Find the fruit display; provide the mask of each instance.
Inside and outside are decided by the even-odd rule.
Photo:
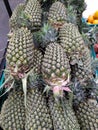
[[[94,14],[88,16],[87,21],[88,24],[98,24],[98,10],[94,12]]]
[[[9,21],[10,29],[8,36],[8,42],[9,42],[6,55],[5,81],[0,88],[5,88],[5,92],[0,95],[0,97],[4,96],[7,92],[7,98],[4,102],[1,109],[0,114],[0,127],[4,130],[98,130],[98,86],[94,78],[92,66],[92,61],[89,48],[85,43],[82,35],[79,30],[80,26],[77,25],[68,20],[68,16],[67,7],[71,5],[75,5],[75,0],[69,1],[62,1],[52,0],[49,4],[49,1],[35,0],[26,0],[23,4],[19,4],[15,9]],[[80,11],[78,10],[79,14],[78,18],[79,18],[82,10],[83,10],[84,4],[79,2],[82,6]],[[96,43],[94,47],[97,52],[97,47]],[[77,4],[73,7],[77,10]],[[97,12],[94,17],[97,18]]]

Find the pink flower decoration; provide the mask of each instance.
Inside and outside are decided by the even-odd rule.
[[[72,92],[70,88],[68,87],[62,87],[62,90],[69,92]]]
[[[24,74],[20,73],[18,74],[19,78],[23,78],[24,76]]]

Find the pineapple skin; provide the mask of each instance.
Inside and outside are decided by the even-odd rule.
[[[34,47],[32,35],[30,31],[26,28],[23,27],[13,32],[13,35],[11,37],[9,41],[9,45],[8,45],[6,57],[7,61],[7,65],[9,69],[13,72],[16,66],[18,68],[18,72],[20,73],[24,73],[29,71],[33,68],[36,73],[40,73],[41,69],[40,66],[41,68],[42,53]]]
[[[11,30],[14,30],[18,28],[18,20],[21,13],[24,9],[25,8],[25,4],[21,3],[19,4],[18,4],[14,10],[10,19],[9,20],[9,25]]]
[[[19,67],[23,66],[22,65],[26,67],[31,67],[31,65],[33,61],[33,59],[32,61],[34,55],[33,52],[34,47],[33,42],[32,35],[28,29],[23,27],[13,32],[12,37],[10,38],[8,47],[6,56],[7,62],[9,66],[14,67],[16,64]]]
[[[58,102],[53,96],[52,94],[49,98],[49,101],[48,102],[52,118],[54,127],[54,130],[80,130],[80,127],[77,120],[73,110],[71,106],[67,103],[69,101],[65,100],[64,99],[64,103],[63,105]]]
[[[40,1],[34,0],[29,0],[24,4],[22,4],[22,3],[18,5],[17,6],[13,12],[13,13],[9,21],[9,23],[11,31],[15,31],[14,30],[19,28],[22,27],[26,27],[30,30],[32,31],[37,30],[39,30],[41,26],[42,22],[41,24],[42,11],[41,6],[39,2]]]
[[[64,4],[58,1],[54,3],[53,3],[51,7],[50,8],[48,17],[48,21],[52,24],[55,24],[59,22],[60,23],[66,22],[66,9]]]
[[[2,107],[0,118],[0,123],[1,127],[5,130],[13,130],[11,129],[16,130],[24,130],[25,122],[25,112],[24,99],[24,95],[22,89],[22,87],[18,86],[18,88],[16,88],[10,92],[8,97],[5,101]]]
[[[98,128],[98,104],[97,100],[93,99],[87,99],[89,100],[79,103],[79,105],[75,108],[75,112],[81,128],[81,130],[97,130]]]
[[[90,78],[94,77],[92,76],[91,63],[91,59],[90,52],[86,45],[85,45],[81,35],[78,30],[78,28],[74,25],[70,23],[69,25],[69,23],[65,23],[60,29],[59,33],[59,37],[60,41],[59,43],[62,47],[63,48],[65,53],[66,53],[67,57],[69,60],[71,68],[71,72],[72,78],[76,78],[75,77],[80,80],[83,79]]]
[[[41,24],[42,11],[41,6],[38,0],[28,0],[27,4],[26,5],[24,10],[24,14],[28,16],[30,23],[31,21],[31,26],[32,30],[39,30],[41,26],[42,22]]]
[[[52,121],[50,115],[49,110],[46,103],[46,99],[42,93],[42,91],[39,91],[41,90],[37,88],[37,85],[35,88],[31,89],[28,90],[27,97],[26,117],[26,123],[25,128],[29,130],[52,130],[53,126],[52,125]]]
[[[54,42],[55,43],[50,43],[46,48],[46,49],[42,63],[42,72],[44,79],[52,81],[54,79],[59,78],[63,79],[67,79],[68,75],[69,73],[70,75],[70,69],[69,62],[67,58],[65,53],[64,52],[62,48],[58,43]]]

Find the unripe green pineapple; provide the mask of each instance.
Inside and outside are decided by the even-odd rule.
[[[81,35],[80,34],[77,27],[73,24],[69,23],[65,23],[60,29],[59,34],[60,41],[60,45],[64,48],[64,50],[66,53],[69,59],[74,55],[76,54],[77,56],[77,53],[82,54],[80,53],[84,48],[84,42]]]
[[[9,76],[8,80],[13,79],[13,80],[18,79],[22,81],[23,88],[25,96],[24,95],[25,104],[26,106],[26,97],[27,83],[27,79],[31,72],[32,71],[38,74],[41,72],[41,63],[42,55],[40,51],[36,49],[35,48],[33,42],[33,37],[30,31],[26,28],[23,27],[13,32],[13,34],[9,41],[9,43],[6,56],[7,62],[7,67],[9,71]]]
[[[20,5],[17,5],[13,12],[13,13],[9,21],[9,25],[11,30],[16,29],[18,26],[18,20],[20,16],[20,15],[24,9],[25,7],[26,6],[22,3],[18,4]]]
[[[95,100],[89,99],[85,102],[80,103],[76,111],[76,114],[80,124],[81,128],[81,130],[97,130],[98,128],[98,105],[97,100]]]
[[[59,32],[60,44],[64,50],[70,62],[70,64],[72,67],[72,74],[73,78],[76,77],[79,79],[87,78],[88,76],[91,77],[92,77],[91,62],[90,52],[88,48],[85,45],[81,35],[80,34],[78,30],[78,28],[77,28],[72,24],[66,24],[68,23],[65,24],[61,27]]]
[[[22,69],[24,69],[24,71],[29,68],[30,70],[31,66],[32,66],[34,53],[33,52],[34,48],[32,36],[30,32],[27,28],[21,28],[13,32],[13,34],[9,41],[9,43],[6,56],[7,62],[10,67],[14,68],[15,66],[15,65],[23,71]]]
[[[27,98],[26,107],[26,127],[24,127],[28,130],[52,130],[52,121],[50,115],[49,110],[46,103],[47,103],[46,98],[43,93],[41,84],[36,79],[34,75],[35,81],[33,78],[32,80],[33,75],[31,78],[30,82],[31,80],[31,82],[28,86]]]
[[[18,72],[20,73],[24,73],[28,72],[31,68],[34,68],[39,71],[40,69],[41,58],[42,57],[41,52],[37,50],[34,47],[33,40],[32,36],[33,37],[29,30],[26,28],[23,27],[13,32],[13,34],[9,41],[9,43],[6,56],[7,62],[8,65],[11,70],[13,71],[15,68],[15,66],[17,70],[16,72],[20,71]],[[37,62],[39,64],[36,64]],[[35,62],[36,60],[36,63]]]
[[[50,43],[46,48],[46,49],[43,60],[42,65],[42,73],[45,80],[49,82],[58,82],[58,80],[63,79],[61,80],[65,80],[67,79],[69,74],[70,74],[70,69],[69,62],[66,56],[66,55],[63,50],[61,46],[54,42],[55,43]]]
[[[41,14],[42,12],[41,7],[38,0],[28,0],[26,6],[24,10],[24,14],[27,16],[29,21],[30,21],[32,30],[36,30],[40,29],[41,25]]]
[[[8,99],[6,99],[2,107],[0,118],[0,123],[1,127],[5,130],[24,130],[25,122],[25,111],[24,100],[24,96],[21,85],[16,86],[15,84],[14,89],[15,90],[12,90],[9,94]]]
[[[98,89],[90,83],[91,86],[87,86],[83,88],[83,86],[76,85],[77,87],[77,88],[74,87],[75,90],[76,88],[75,92],[74,91],[75,96],[74,103],[74,109],[78,120],[81,128],[81,130],[97,130],[98,128],[98,103],[97,101]]]
[[[64,23],[66,20],[66,9],[64,4],[58,1],[54,3],[53,3],[49,11],[49,14],[48,19],[49,23],[54,24],[58,24],[56,25]]]
[[[71,106],[69,104],[67,99],[64,99],[63,103],[62,101],[60,102],[56,101],[54,97],[51,95],[49,98],[49,106],[53,122],[54,130],[80,130],[80,127],[77,120],[73,110]],[[63,100],[62,98],[61,100]]]

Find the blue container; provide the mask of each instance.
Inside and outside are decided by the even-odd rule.
[[[3,71],[0,81],[0,87],[3,83],[5,78],[4,73]]]
[[[1,64],[2,64],[1,67],[2,65],[1,70],[2,72],[0,76],[0,89],[1,87],[1,86],[3,83],[5,79],[5,74],[3,70],[5,69],[6,63],[5,58]]]
[[[98,24],[89,24],[87,23],[87,19],[83,18],[82,17],[82,22],[86,24],[87,26],[91,27],[98,26]]]

